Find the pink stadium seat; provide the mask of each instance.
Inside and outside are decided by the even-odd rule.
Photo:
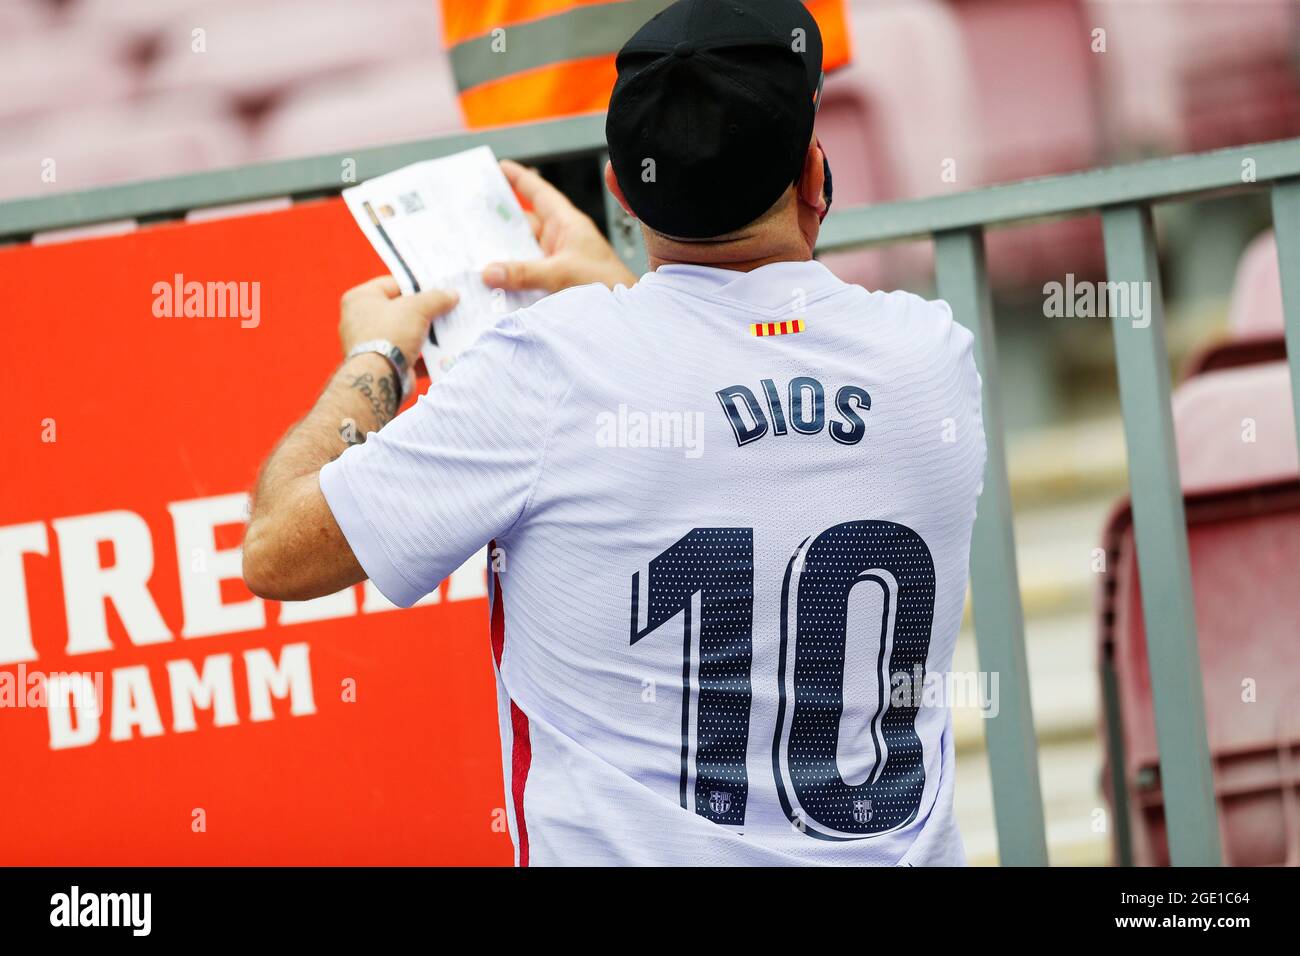
[[[1300,595],[1291,572],[1300,560],[1300,485],[1294,479],[1235,493],[1190,496],[1186,502],[1194,595],[1207,722],[1225,862],[1230,865],[1300,865],[1300,772],[1300,732],[1295,715],[1300,712],[1300,641],[1295,640],[1295,622],[1300,619]],[[1134,864],[1163,866],[1169,863],[1147,653],[1130,516],[1126,505],[1111,522],[1107,538],[1109,571],[1103,608],[1102,653],[1113,661],[1119,692],[1118,714],[1108,712],[1108,720],[1118,719],[1123,741],[1123,769]]]
[[[402,62],[354,79],[325,81],[296,91],[269,116],[257,144],[258,158],[280,158],[338,151],[414,140],[461,129],[463,125],[449,63],[441,54]]]
[[[1295,640],[1295,622],[1300,619],[1300,590],[1294,586],[1294,569],[1300,561],[1300,489],[1289,374],[1286,363],[1276,361],[1210,371],[1186,381],[1174,394],[1174,412],[1179,463],[1183,482],[1207,720],[1226,862],[1233,865],[1300,864],[1300,678],[1300,641]],[[1123,741],[1122,767],[1136,864],[1168,864],[1157,746],[1134,541],[1127,502],[1120,503],[1106,528],[1107,572],[1101,594],[1100,634],[1102,659],[1112,661],[1119,690],[1118,713],[1108,709],[1107,722],[1117,722]]]
[[[364,4],[343,0],[282,0],[261,4],[235,4],[214,0],[169,22],[158,60],[147,80],[151,90],[210,89],[243,100],[262,100],[318,78],[413,57],[439,55],[439,18],[431,0],[374,0]],[[202,29],[206,53],[192,50],[193,30]]]
[[[1207,372],[1251,364],[1285,361],[1284,315],[1276,240],[1272,231],[1266,231],[1255,238],[1244,251],[1239,262],[1229,307],[1229,323],[1231,338],[1209,344],[1195,351],[1184,365],[1184,377],[1188,379]]]
[[[1274,235],[1270,230],[1255,238],[1244,252],[1238,266],[1229,309],[1229,323],[1234,335],[1238,337],[1268,334],[1281,335],[1284,325],[1278,254]]]
[[[211,0],[78,0],[70,14],[75,21],[100,29],[109,29],[137,41],[151,39],[186,15],[192,16],[199,9],[208,4]],[[280,0],[264,0],[258,5],[263,7]]]
[[[919,197],[963,189],[982,180],[980,157],[965,147],[972,142],[974,123],[965,53],[957,24],[946,4],[933,0],[898,3],[858,3],[851,4],[853,63],[827,77],[817,128],[835,172],[836,203],[846,205]],[[926,272],[929,264],[929,246],[917,245],[881,251],[850,252],[825,256],[825,263],[844,279],[875,288]],[[955,182],[944,179],[945,169],[954,170]]]
[[[1096,58],[1112,143],[1125,152],[1181,152],[1292,136],[1300,132],[1300,87],[1293,62],[1298,8],[1291,0],[1253,0],[1249,4],[1225,3],[1146,2],[1142,0],[1089,0],[1090,23],[1106,31],[1107,51]]]
[[[975,138],[974,102],[969,89],[969,65],[958,26],[947,5],[936,0],[917,0],[905,3],[864,3],[860,0],[851,5],[853,62],[827,78],[822,109],[832,111],[830,125],[843,128],[846,122],[833,116],[838,106],[858,124],[841,145],[835,128],[827,129],[828,149],[851,155],[862,154],[881,168],[870,173],[881,198],[896,199],[920,197],[967,188],[983,176],[978,158],[963,148]],[[956,182],[946,182],[942,175],[946,159],[956,160]],[[874,137],[874,141],[851,138],[865,133]]]
[[[210,99],[188,97],[182,100],[151,101],[66,112],[24,127],[18,135],[0,141],[0,190],[6,196],[28,196],[235,165],[247,160],[247,142],[243,128]],[[55,183],[46,183],[41,180],[42,162],[49,157],[55,159]]]
[[[0,86],[0,125],[21,117],[49,116],[63,110],[99,105],[124,98],[136,90],[136,79],[113,38],[97,31],[69,26],[13,40],[0,48],[3,76]]]
[[[6,0],[0,7],[0,57],[6,57],[12,47],[29,35],[46,29],[51,21],[51,11],[46,5],[35,0]]]
[[[987,232],[986,249],[990,278],[996,287],[1014,289],[1041,288],[1042,284],[1051,280],[1061,281],[1068,272],[1080,279],[1104,274],[1104,255],[1100,216],[1093,215],[1052,222],[1023,225],[1008,229],[994,229]]]
[[[32,246],[53,245],[123,235],[133,232],[139,227],[135,219],[125,219],[35,233],[31,238]]]
[[[1288,366],[1283,361],[1221,369],[1189,379],[1176,389],[1173,405],[1182,487],[1187,494],[1281,481],[1298,473]]]
[[[978,116],[975,144],[982,156],[984,174],[987,182],[1003,182],[1091,167],[1101,156],[1100,132],[1093,89],[1093,61],[1082,4],[1076,0],[969,0],[954,4],[964,38]]]
[[[1286,361],[1286,347],[1283,335],[1276,331],[1245,335],[1239,334],[1230,338],[1211,342],[1191,352],[1183,364],[1182,379],[1187,380],[1199,375],[1247,365]]]
[[[983,185],[1075,171],[1096,165],[1102,154],[1101,130],[1094,93],[1094,54],[1090,51],[1087,21],[1080,0],[967,0],[953,5],[964,37],[978,119],[971,145],[980,155]],[[999,286],[1017,288],[1036,285],[1069,272],[1083,276],[1101,274],[1103,258],[1099,220],[1085,218],[989,232],[986,246],[991,279]]]

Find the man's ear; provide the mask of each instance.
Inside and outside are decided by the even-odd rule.
[[[799,181],[798,193],[800,201],[813,209],[820,215],[825,205],[825,175],[824,154],[818,142],[814,140],[806,152],[803,169]]]
[[[616,178],[611,162],[607,161],[605,166],[604,175],[606,187],[626,213],[633,218],[637,218],[631,209]]]

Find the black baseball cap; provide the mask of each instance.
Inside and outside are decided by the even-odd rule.
[[[648,227],[671,237],[702,240],[733,232],[758,218],[799,178],[810,142],[822,80],[822,39],[815,20],[800,0],[678,0],[641,27],[619,52],[616,62],[618,76],[607,113],[606,133],[611,163],[630,208]]]

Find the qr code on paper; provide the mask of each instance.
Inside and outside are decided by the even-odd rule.
[[[403,213],[408,214],[413,214],[423,211],[425,206],[417,190],[398,195],[398,200],[402,208]]]

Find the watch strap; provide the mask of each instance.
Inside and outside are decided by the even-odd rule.
[[[402,351],[389,340],[377,339],[358,343],[347,353],[346,360],[362,354],[377,353],[387,359],[395,374],[397,382],[398,396],[397,400],[399,405],[410,392],[414,384],[412,372]]]

